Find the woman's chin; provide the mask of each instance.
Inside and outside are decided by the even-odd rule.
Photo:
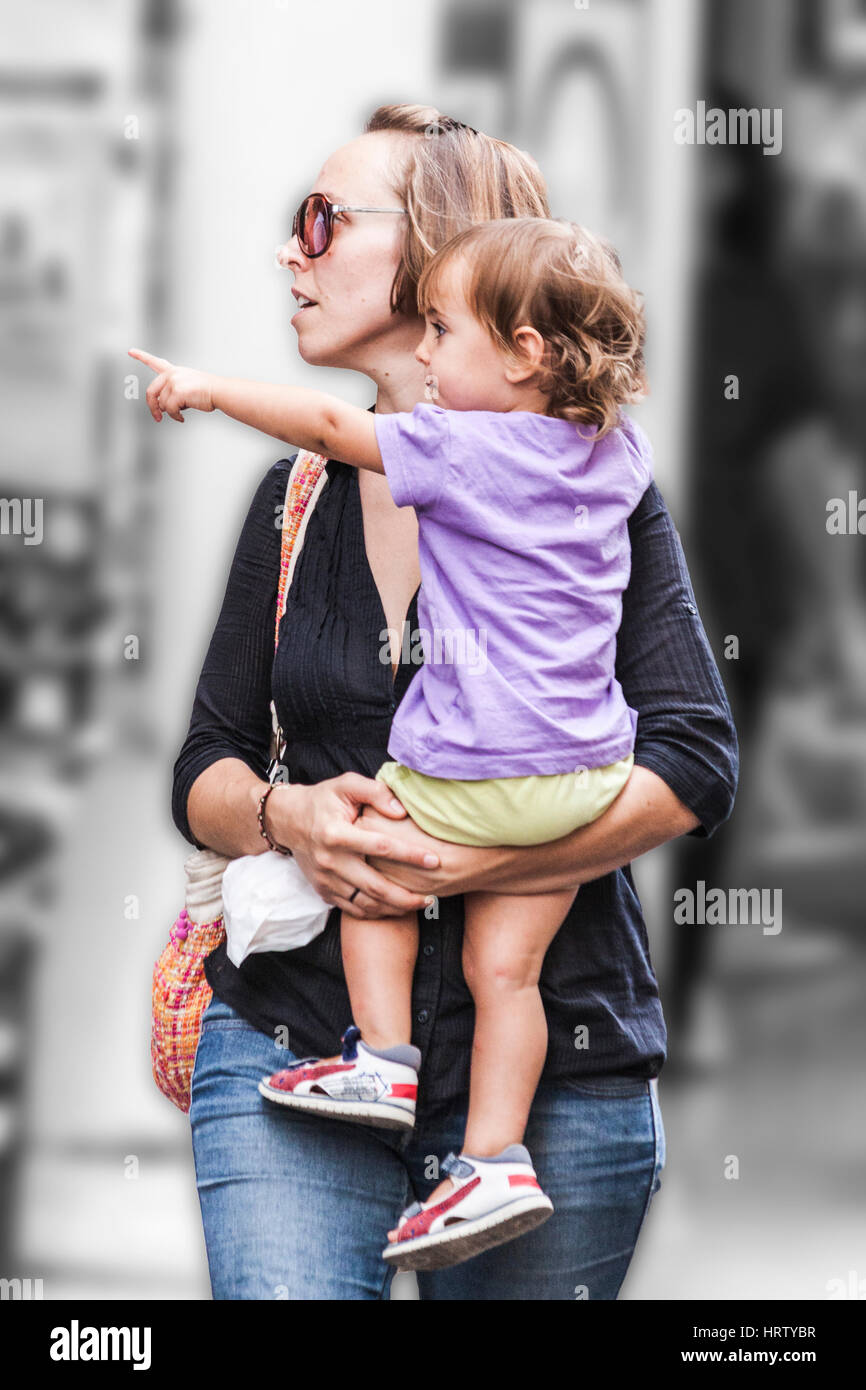
[[[327,365],[327,355],[322,344],[316,344],[315,337],[301,330],[296,329],[298,354],[304,362],[310,365]]]
[[[307,365],[334,368],[345,368],[361,370],[355,366],[355,358],[346,346],[302,331],[298,335],[298,354]]]

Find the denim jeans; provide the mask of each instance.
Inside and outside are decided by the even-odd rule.
[[[392,1272],[380,1257],[388,1232],[411,1199],[426,1200],[439,1179],[437,1165],[449,1150],[460,1151],[466,1116],[466,1097],[452,1107],[423,1106],[423,1087],[414,1131],[407,1135],[277,1108],[257,1093],[258,1080],[296,1059],[215,997],[204,1013],[193,1075],[190,1115],[195,1169],[214,1299],[362,1300],[387,1298]],[[666,1158],[656,1081],[610,1076],[538,1087],[525,1140],[541,1184],[554,1203],[554,1216],[534,1231],[453,1268],[417,1274],[422,1300],[613,1300],[617,1296]]]

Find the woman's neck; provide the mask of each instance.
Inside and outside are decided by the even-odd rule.
[[[385,414],[407,411],[411,412],[415,405],[424,399],[424,389],[425,369],[410,356],[408,358],[404,355],[402,359],[396,360],[385,369],[369,373],[377,388],[376,405],[376,413]]]
[[[424,324],[420,322],[402,325],[384,340],[380,339],[367,361],[362,360],[351,365],[374,383],[377,391],[375,412],[383,414],[410,412],[424,397],[425,367],[415,359],[414,353],[422,337]]]

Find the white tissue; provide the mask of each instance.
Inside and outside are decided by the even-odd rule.
[[[222,879],[223,917],[227,940],[227,956],[237,968],[249,954],[267,951],[284,951],[305,945],[323,931],[332,907],[321,898],[293,858],[269,850],[261,854],[240,857],[229,863]]]

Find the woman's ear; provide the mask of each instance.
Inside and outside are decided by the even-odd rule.
[[[512,384],[518,384],[533,377],[541,367],[545,356],[546,346],[541,334],[534,328],[528,325],[521,325],[513,333],[513,353],[505,374],[507,380]]]

